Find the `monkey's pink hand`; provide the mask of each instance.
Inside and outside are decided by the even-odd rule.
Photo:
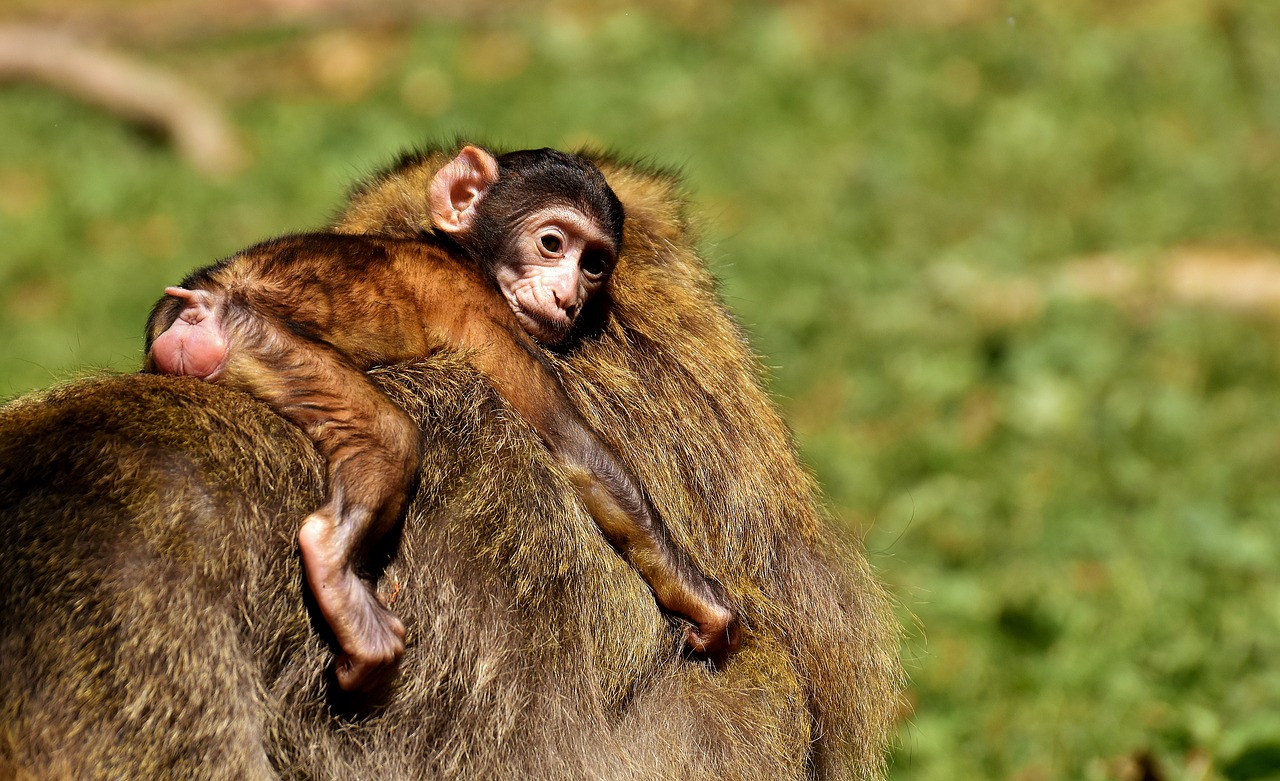
[[[741,626],[736,614],[725,608],[719,608],[711,618],[688,628],[685,641],[690,650],[695,653],[706,657],[718,664],[723,662],[741,645]]]
[[[320,511],[305,520],[299,532],[299,543],[308,582],[322,614],[336,638],[343,652],[336,661],[335,670],[339,686],[346,691],[366,691],[376,686],[403,655],[405,631],[403,623],[379,602],[372,590],[350,569],[342,533],[349,530]]]

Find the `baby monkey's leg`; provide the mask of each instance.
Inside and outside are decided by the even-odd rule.
[[[670,539],[666,527],[640,488],[639,482],[608,445],[600,439],[571,404],[552,372],[526,350],[502,352],[492,349],[477,352],[472,359],[497,384],[503,397],[529,422],[565,466],[577,491],[605,536],[651,587],[661,607],[693,621],[684,638],[690,650],[721,661],[739,647],[741,636],[740,621],[722,591],[694,563],[690,557]],[[495,335],[489,344],[501,344]]]
[[[635,479],[613,452],[584,422],[572,427],[566,427],[551,448],[563,461],[580,496],[605,536],[640,574],[654,592],[658,602],[664,609],[690,619],[694,624],[686,631],[685,644],[695,652],[721,662],[737,649],[741,641],[739,620],[720,588],[697,567],[688,555],[671,540],[665,526],[645,499]]]
[[[303,521],[298,538],[307,580],[321,612],[343,651],[336,664],[337,683],[347,691],[373,687],[403,653],[404,624],[379,602],[372,588],[356,571],[373,546],[391,530],[399,518],[420,459],[420,433],[415,423],[372,384],[368,377],[330,348],[284,332],[275,332],[268,361],[260,353],[247,372],[237,365],[239,379],[312,437],[329,467],[326,503]]]

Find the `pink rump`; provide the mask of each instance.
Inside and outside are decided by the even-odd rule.
[[[214,306],[216,297],[207,291],[171,287],[164,290],[167,294],[184,300],[187,304],[172,325],[151,344],[151,357],[159,371],[166,374],[190,376],[209,381],[215,380],[226,362],[228,351],[227,340]]]

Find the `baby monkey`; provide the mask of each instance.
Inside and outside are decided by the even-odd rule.
[[[720,591],[672,541],[635,477],[574,408],[537,343],[556,346],[566,342],[586,302],[605,287],[617,260],[623,228],[623,207],[594,165],[579,157],[548,149],[494,155],[469,145],[435,175],[426,194],[436,233],[409,240],[330,234],[298,235],[267,241],[192,274],[157,304],[148,323],[146,370],[198,378],[243,390],[267,402],[312,437],[328,466],[326,503],[304,520],[297,536],[308,586],[342,650],[335,669],[343,690],[368,690],[402,654],[405,628],[356,572],[364,557],[398,522],[421,455],[418,426],[374,386],[365,370],[428,355],[439,347],[463,350],[562,463],[585,505],[607,538],[643,577],[664,609],[693,621],[685,640],[692,651],[719,658],[737,648],[738,621]]]

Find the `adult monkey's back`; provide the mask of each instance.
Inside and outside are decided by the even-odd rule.
[[[320,463],[305,437],[248,397],[182,378],[130,376],[87,381],[21,400],[0,413],[0,608],[5,616],[0,649],[11,673],[0,677],[0,777],[14,765],[38,776],[416,778],[786,778],[874,776],[880,768],[900,678],[892,613],[859,552],[833,542],[815,505],[815,491],[758,379],[758,368],[694,252],[672,178],[602,160],[605,173],[627,209],[628,229],[607,312],[573,350],[558,359],[567,387],[591,422],[630,463],[682,546],[741,603],[748,630],[742,651],[718,671],[680,657],[678,640],[635,573],[608,547],[537,440],[462,359],[448,355],[380,375],[386,389],[424,423],[426,446],[421,483],[380,590],[410,627],[399,683],[376,709],[336,700],[324,677],[329,654],[304,611],[293,525],[320,497]],[[353,232],[412,233],[422,227],[411,182],[445,154],[415,156],[363,189],[336,227]]]

